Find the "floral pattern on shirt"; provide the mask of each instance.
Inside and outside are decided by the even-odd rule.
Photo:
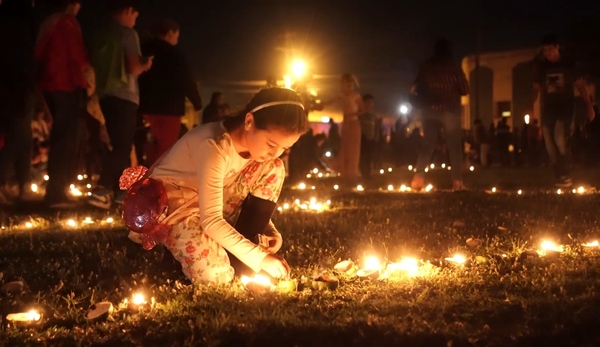
[[[169,236],[164,244],[181,264],[183,273],[195,283],[213,284],[217,285],[232,282],[234,271],[230,264],[229,257],[225,249],[205,233],[202,229],[199,217],[195,214],[174,225]],[[241,204],[249,193],[261,198],[276,202],[280,194],[285,176],[285,169],[280,159],[263,162],[251,161],[242,169],[232,183],[224,187],[223,216],[232,225],[240,211]]]

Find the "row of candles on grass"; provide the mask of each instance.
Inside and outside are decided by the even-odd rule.
[[[69,189],[70,194],[74,197],[80,197],[85,195],[87,196],[91,196],[91,191],[92,185],[88,183],[83,186],[78,185],[74,184],[70,184]],[[30,187],[31,192],[36,194],[40,194],[41,190],[39,185],[33,182]],[[86,180],[89,177],[86,175],[81,175],[81,174],[77,176],[77,180],[80,181]],[[44,174],[44,181],[49,181],[49,176]]]
[[[333,268],[334,273],[341,276],[354,277],[361,279],[384,280],[398,273],[411,277],[420,276],[424,262],[412,257],[406,257],[395,263],[383,263],[377,256],[370,256],[365,258],[363,266],[360,268],[350,259],[339,262]],[[266,275],[256,274],[252,276],[241,276],[241,284],[247,290],[253,292],[261,292],[274,291],[278,289],[285,292],[292,292],[297,290],[299,281],[292,279],[284,279],[275,284]],[[152,297],[149,302],[143,292],[136,292],[130,298],[125,298],[118,306],[118,310],[134,314],[156,307],[156,299]],[[37,309],[31,309],[24,312],[9,313],[6,317],[7,322],[17,326],[35,325],[41,322],[43,315]],[[335,276],[328,275],[326,271],[322,271],[315,276],[310,286],[315,290],[335,290],[339,285],[339,279]],[[95,320],[110,316],[115,310],[112,302],[100,302],[93,305],[86,311],[85,316],[86,320]],[[552,252],[559,253],[564,252],[564,246],[545,239],[540,245],[540,249],[536,251],[541,258]],[[15,293],[23,290],[25,284],[21,281],[14,281],[3,285],[0,289],[2,293]],[[456,254],[451,257],[444,258],[446,262],[459,266],[463,265],[468,261],[467,257],[461,254]],[[600,244],[597,240],[582,245],[588,248],[599,248]],[[502,257],[508,257],[504,253]]]
[[[584,186],[580,186],[576,188],[570,188],[563,189],[559,188],[554,191],[555,193],[559,195],[566,194],[570,192],[573,194],[584,194],[592,192],[594,192],[594,189],[586,188]],[[490,188],[492,189],[486,190],[484,191],[489,194],[499,193],[501,191],[495,187]],[[525,192],[521,189],[520,189],[515,192],[519,195],[521,195]]]
[[[326,171],[322,172],[317,168],[313,168],[305,177],[310,178],[316,177],[317,178],[336,177],[340,175]],[[452,170],[451,166],[443,163],[438,167],[432,163],[424,168],[424,172],[427,172],[438,169],[443,170]],[[380,175],[384,175],[384,174],[393,172],[393,168],[391,167],[386,169],[382,168],[378,171]],[[408,165],[408,171],[417,172],[417,168],[412,165]],[[471,165],[468,170],[472,172],[475,171],[475,167]]]
[[[365,258],[363,266],[360,268],[350,259],[339,262],[332,268],[335,274],[347,277],[355,277],[361,279],[384,280],[389,278],[395,274],[403,274],[410,277],[422,276],[426,274],[422,269],[425,262],[413,257],[407,257],[403,258],[398,262],[393,262],[383,263],[378,257],[370,256]],[[297,281],[288,279],[281,280],[275,285],[268,276],[257,274],[253,276],[243,276],[241,279],[242,284],[248,291],[274,291],[282,288],[286,291],[291,291],[298,285]],[[310,286],[316,290],[331,290],[336,289],[339,285],[339,281],[338,277],[329,275],[324,271],[315,276]],[[540,244],[540,248],[534,252],[540,257],[544,257],[554,253],[556,254],[564,252],[564,246],[557,244],[553,241],[545,240]],[[443,258],[445,261],[456,266],[462,266],[467,263],[468,259],[465,255],[458,253],[450,257]],[[581,245],[586,248],[600,248],[600,241],[593,241]],[[482,241],[478,239],[469,239],[466,243],[472,247],[481,245]],[[508,258],[508,255],[502,253],[502,258]],[[476,259],[481,258],[486,259],[485,257],[476,257]]]
[[[149,301],[143,292],[137,292],[131,295],[131,299],[127,298],[117,305],[117,311],[132,314],[137,314],[155,308],[157,303],[153,296]],[[6,315],[6,323],[11,324],[15,327],[26,327],[36,325],[41,323],[43,318],[42,310],[34,308],[27,310],[28,311],[11,313]],[[93,304],[85,313],[85,319],[91,321],[105,319],[112,315],[115,311],[115,306],[110,302],[104,301]],[[1,288],[3,293],[10,292],[14,294],[23,290],[24,284],[22,281],[8,282]]]
[[[340,176],[339,172],[338,174],[328,171],[322,172],[317,168],[313,168],[307,175],[306,173],[306,178],[321,178],[338,177]],[[378,171],[380,175],[382,175],[386,173],[391,173],[393,172],[393,168],[389,167],[390,168],[384,169],[383,168]]]
[[[316,197],[312,197],[309,201],[301,201],[300,199],[296,199],[292,204],[288,203],[283,204],[277,208],[279,212],[282,212],[292,210],[296,211],[299,210],[303,210],[321,212],[330,208],[331,203],[331,199],[323,202],[317,201]]]
[[[88,216],[81,219],[70,218],[58,221],[58,224],[62,227],[66,229],[80,228],[93,225],[110,226],[116,226],[120,218],[111,217],[107,217],[102,219],[95,219]],[[0,230],[32,230],[47,226],[50,223],[44,220],[36,219],[32,218],[31,220],[23,221],[14,226],[6,226],[4,225],[0,226]]]
[[[587,188],[583,186],[580,186],[576,188],[567,188],[563,189],[559,188],[553,192],[559,195],[570,193],[577,194],[583,194],[590,193],[595,191],[595,189]],[[399,186],[389,185],[385,188],[379,188],[379,191],[400,192],[413,192],[411,187],[403,184]],[[491,187],[493,188],[485,190],[486,193],[491,194],[503,192],[501,190],[495,187]],[[308,190],[309,186],[302,182],[294,187],[299,190]],[[360,192],[365,192],[365,187],[359,183],[356,187],[352,188],[352,190]],[[433,185],[429,184],[419,192],[430,192],[434,189]],[[336,184],[332,186],[335,191],[340,190],[340,185]],[[521,195],[525,192],[521,189],[516,190],[517,195]],[[309,190],[316,190],[316,186],[311,186]]]

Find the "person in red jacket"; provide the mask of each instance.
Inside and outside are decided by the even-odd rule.
[[[89,86],[84,72],[90,67],[88,53],[85,47],[80,26],[76,17],[81,7],[80,0],[55,0],[57,11],[45,19],[40,28],[35,48],[35,54],[38,65],[38,86],[43,93],[53,118],[53,125],[50,136],[50,150],[48,162],[48,173],[49,179],[46,191],[45,201],[49,206],[60,207],[70,204],[67,193],[69,185],[73,182],[77,174],[75,163],[77,159],[79,144],[85,130],[84,117],[86,89]]]

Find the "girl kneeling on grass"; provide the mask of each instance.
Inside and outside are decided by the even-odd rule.
[[[190,131],[175,144],[149,171],[149,177],[161,181],[166,189],[168,200],[168,220],[171,227],[164,244],[181,264],[184,274],[195,283],[223,284],[232,281],[234,272],[229,259],[228,252],[255,272],[263,271],[275,278],[286,277],[290,268],[284,259],[274,255],[282,246],[282,237],[270,220],[270,213],[265,221],[266,229],[256,231],[273,239],[268,247],[260,246],[240,234],[239,221],[235,224],[238,230],[232,226],[240,212],[242,205],[250,197],[275,205],[280,193],[285,176],[285,168],[279,157],[285,150],[291,147],[308,128],[308,120],[300,98],[293,90],[281,88],[269,88],[256,94],[242,112],[223,121],[202,125]]]

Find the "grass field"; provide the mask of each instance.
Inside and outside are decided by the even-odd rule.
[[[472,173],[467,182],[476,190],[464,193],[435,192],[424,194],[334,191],[332,182],[315,180],[316,191],[285,190],[280,203],[311,199],[331,200],[331,209],[322,213],[285,211],[273,218],[284,237],[283,255],[293,267],[292,277],[309,286],[314,273],[330,269],[340,260],[351,258],[360,265],[367,256],[376,256],[382,261],[395,262],[407,255],[422,260],[417,276],[410,276],[400,272],[381,280],[364,280],[341,276],[340,286],[335,291],[315,291],[309,288],[291,293],[248,293],[239,282],[223,288],[192,287],[163,248],[147,251],[127,239],[127,231],[119,226],[108,227],[62,228],[52,225],[34,230],[3,230],[0,234],[0,284],[23,278],[27,288],[21,294],[0,296],[1,315],[36,308],[44,314],[39,325],[28,328],[4,327],[0,334],[0,346],[38,345],[61,346],[185,346],[195,345],[277,346],[600,346],[600,331],[597,327],[600,310],[600,249],[582,247],[582,243],[600,238],[598,219],[600,195],[541,193],[548,180],[535,171]],[[154,308],[138,314],[117,311],[105,322],[87,322],[83,315],[91,304],[106,300],[116,305],[140,289],[157,300]],[[34,212],[48,220],[89,216],[100,220],[107,216],[91,210],[58,214],[33,208],[29,211],[5,211],[14,221]],[[530,260],[521,258],[523,251],[539,249],[543,239],[564,245],[563,253]],[[409,182],[405,173],[378,178],[368,188]],[[482,192],[492,186],[525,189],[524,195]],[[465,265],[454,265],[444,259],[459,252],[467,258]],[[600,175],[589,173],[576,175],[576,181],[590,183]],[[465,244],[468,238],[481,238],[482,245],[471,248]],[[436,185],[443,186],[447,177],[440,176]]]

